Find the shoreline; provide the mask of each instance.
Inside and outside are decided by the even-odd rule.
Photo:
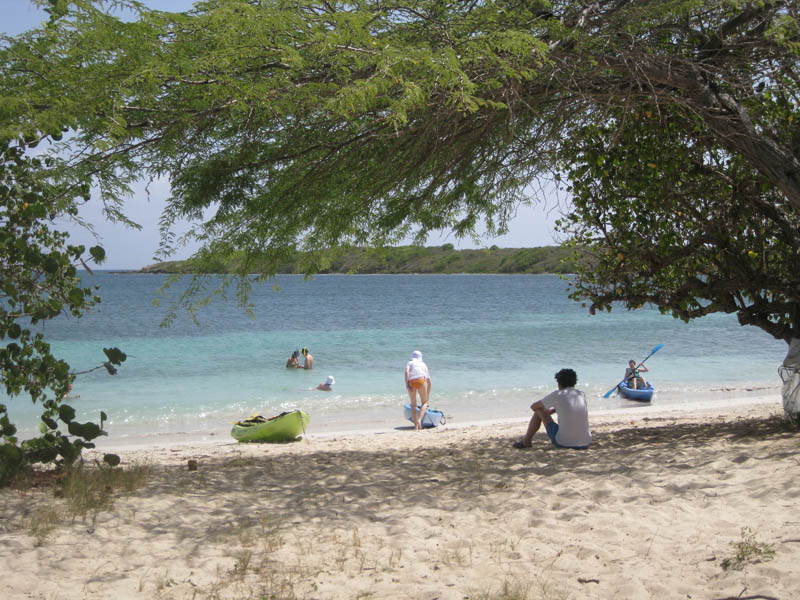
[[[163,439],[144,442],[136,440],[129,444],[99,444],[95,450],[84,450],[84,456],[88,461],[100,460],[105,452],[119,453],[124,464],[176,464],[199,456],[219,458],[238,454],[246,456],[294,451],[298,448],[308,451],[337,451],[337,444],[346,447],[390,444],[393,448],[420,447],[427,443],[451,442],[456,440],[522,436],[530,417],[514,417],[453,423],[416,433],[410,423],[386,428],[354,429],[309,433],[292,442],[277,444],[253,443],[240,443],[228,436],[212,436],[201,439],[181,439],[173,434],[166,434]],[[593,432],[629,427],[644,428],[679,423],[702,424],[730,418],[751,418],[776,417],[783,414],[781,398],[774,396],[759,396],[752,398],[731,398],[703,404],[671,406],[637,405],[626,408],[590,412],[590,426]]]
[[[712,413],[729,408],[746,407],[752,405],[774,405],[782,410],[782,401],[779,394],[762,394],[760,390],[756,390],[756,395],[749,395],[740,389],[738,396],[722,395],[688,403],[638,403],[629,401],[627,407],[590,409],[590,423],[598,419],[605,421],[633,417],[665,418],[677,414],[684,415]],[[241,446],[230,437],[227,429],[211,432],[161,432],[145,435],[132,435],[125,438],[111,436],[95,440],[98,450],[104,452],[143,452],[161,447],[213,447],[231,444]],[[347,437],[369,436],[406,433],[409,429],[409,423],[396,418],[392,425],[358,428],[344,427],[337,424],[336,429],[324,429],[314,432],[312,419],[311,430],[301,438],[308,441]],[[528,404],[520,402],[519,416],[455,421],[448,415],[448,423],[431,431],[435,432],[474,428],[502,428],[515,426],[523,427],[530,419]]]
[[[38,544],[30,529],[30,516],[60,501],[44,490],[0,490],[0,561],[9,600],[32,598],[99,600],[221,598],[236,600],[257,597],[327,599],[384,598],[435,600],[522,598],[556,600],[666,598],[791,598],[800,595],[800,524],[796,510],[799,496],[800,434],[783,425],[781,402],[770,396],[761,400],[687,410],[632,410],[590,417],[595,441],[587,451],[558,450],[539,432],[530,451],[510,447],[524,429],[524,421],[486,426],[462,424],[433,430],[318,436],[287,444],[207,444],[127,450],[122,465],[149,465],[148,485],[130,494],[116,494],[112,508],[87,521],[65,519],[44,543]],[[737,543],[765,551],[735,563]]]

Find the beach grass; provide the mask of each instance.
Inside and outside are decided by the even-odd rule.
[[[146,485],[150,475],[150,467],[146,465],[134,465],[123,468],[100,465],[96,467],[89,467],[83,462],[66,470],[60,490],[60,495],[66,500],[68,513],[73,519],[79,517],[85,521],[88,515],[94,518],[100,512],[113,509],[115,495],[120,494],[130,494]]]
[[[750,527],[743,527],[741,531],[741,540],[737,542],[732,542],[731,545],[734,550],[734,554],[722,560],[721,565],[724,570],[742,570],[746,564],[769,561],[775,557],[775,552],[774,545],[757,541],[754,533]]]
[[[566,596],[564,594],[553,591],[550,587],[545,584],[538,584],[530,579],[516,578],[507,578],[502,583],[495,587],[489,586],[485,589],[481,589],[471,592],[466,596],[466,600],[565,600]]]
[[[59,507],[52,503],[48,503],[35,509],[32,514],[30,520],[30,532],[36,541],[37,546],[43,545],[63,520],[63,512]]]
[[[50,499],[39,505],[31,514],[28,525],[31,534],[39,545],[43,545],[52,534],[62,525],[68,521],[79,519],[83,522],[89,521],[94,524],[99,513],[112,510],[114,506],[114,498],[119,495],[128,495],[147,485],[150,475],[150,466],[146,464],[136,464],[123,468],[103,464],[89,465],[81,461],[76,464],[65,468],[40,471],[28,469],[19,474],[12,483],[11,487],[21,493],[26,494],[36,491],[43,491]]]

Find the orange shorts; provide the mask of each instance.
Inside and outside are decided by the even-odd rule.
[[[423,389],[426,383],[426,378],[419,378],[417,379],[413,379],[408,381],[408,385],[412,388],[416,390]]]

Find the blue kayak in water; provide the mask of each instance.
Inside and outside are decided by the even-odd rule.
[[[628,387],[627,382],[623,382],[618,387],[620,394],[627,399],[643,402],[650,402],[655,391],[651,383],[648,383],[646,388],[638,388],[636,389]]]

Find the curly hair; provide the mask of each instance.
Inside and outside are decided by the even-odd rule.
[[[575,371],[571,369],[566,368],[561,370],[555,374],[555,378],[559,386],[563,388],[570,387],[574,387],[577,382],[577,375]]]

